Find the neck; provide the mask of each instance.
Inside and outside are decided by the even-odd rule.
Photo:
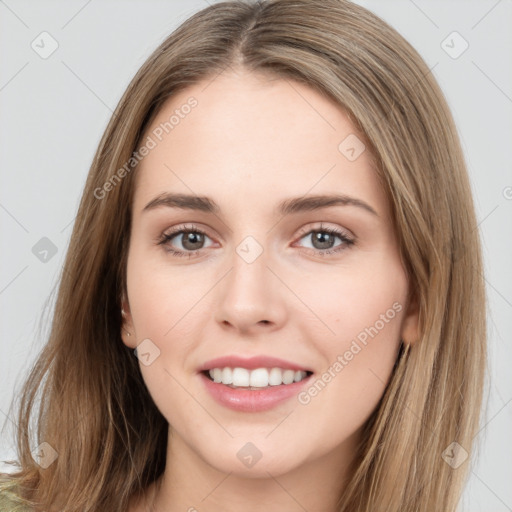
[[[263,506],[266,512],[304,512],[304,510],[314,510],[318,512],[336,512],[339,508],[338,502],[350,473],[350,466],[355,456],[358,434],[327,454],[314,459],[310,458],[298,467],[281,474],[273,474],[270,468],[258,477],[249,477],[234,471],[226,473],[218,470],[209,464],[190,448],[176,432],[169,432],[166,469],[156,485],[153,485],[147,495],[148,502],[154,504],[148,509],[152,512],[184,512],[225,512],[234,511],[252,512],[261,511]]]

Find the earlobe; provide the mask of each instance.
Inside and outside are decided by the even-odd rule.
[[[121,336],[123,343],[127,346],[131,348],[135,348],[135,338],[133,329],[133,325],[129,306],[127,300],[123,300],[122,303],[121,313],[122,319],[121,332]]]
[[[416,297],[413,297],[409,303],[404,317],[402,322],[401,333],[401,338],[405,344],[413,345],[419,338],[419,306],[418,301]]]

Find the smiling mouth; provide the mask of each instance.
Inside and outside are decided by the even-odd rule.
[[[233,389],[258,390],[279,386],[285,386],[302,381],[312,375],[312,371],[305,371],[277,368],[279,367],[267,368],[258,368],[250,370],[245,368],[237,367],[224,367],[222,368],[213,368],[202,372],[207,378],[215,383],[222,384]]]

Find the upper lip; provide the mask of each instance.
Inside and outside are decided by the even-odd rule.
[[[249,369],[266,368],[276,368],[289,369],[297,371],[312,371],[300,364],[277,358],[263,355],[250,357],[249,358],[236,355],[229,355],[227,356],[219,357],[205,362],[199,369],[199,371],[206,371],[215,368],[222,368],[226,367],[235,368],[237,367]]]

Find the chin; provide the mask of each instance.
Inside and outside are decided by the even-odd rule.
[[[269,474],[275,476],[287,473],[306,463],[306,453],[303,458],[297,450],[283,451],[282,447],[276,445],[263,437],[259,440],[254,435],[252,441],[235,438],[226,443],[218,443],[213,451],[210,446],[200,455],[206,463],[222,473],[229,473],[246,478],[269,478]],[[223,450],[219,450],[219,446],[223,446]]]

